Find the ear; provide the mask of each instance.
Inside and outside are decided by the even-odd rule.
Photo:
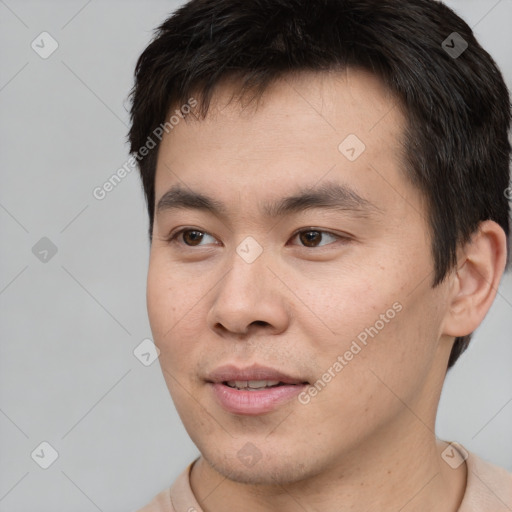
[[[506,265],[507,249],[507,242],[505,232],[496,222],[488,220],[480,223],[478,231],[474,233],[470,241],[458,251],[457,269],[452,278],[449,301],[449,308],[444,319],[443,332],[447,336],[460,337],[470,334],[480,325],[495,299],[499,284]]]

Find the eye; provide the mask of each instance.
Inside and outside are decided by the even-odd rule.
[[[205,237],[209,237],[213,240],[216,240],[212,236],[202,231],[194,229],[185,228],[175,233],[168,238],[167,242],[173,242],[180,243],[178,237],[182,237],[181,238],[185,245],[192,247],[200,246]]]
[[[330,238],[335,241],[339,239],[343,239],[344,237],[330,233],[326,231],[319,230],[313,229],[298,231],[291,240],[295,239],[298,237],[305,247],[311,248],[320,247],[324,245],[329,245],[329,243],[322,243],[326,237]]]
[[[332,243],[338,240],[348,240],[348,238],[325,231],[310,228],[306,230],[302,230],[295,233],[291,239],[292,240],[299,238],[304,247],[310,248],[321,247]],[[207,245],[207,243],[202,243],[209,237],[215,243],[216,239],[211,235],[198,229],[184,228],[172,234],[168,237],[167,242],[172,243],[184,244],[189,247],[197,247],[203,245]],[[324,242],[327,238],[327,243]]]

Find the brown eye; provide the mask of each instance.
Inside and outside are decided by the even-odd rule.
[[[320,246],[319,244],[322,242],[325,236],[330,237],[336,240],[340,237],[330,233],[324,231],[316,230],[308,230],[297,233],[297,235],[300,239],[301,243],[306,247],[313,248]],[[329,245],[325,243],[321,245]]]
[[[299,234],[301,242],[306,246],[309,247],[315,247],[318,242],[320,242],[322,237],[320,232],[318,231],[307,231]]]
[[[183,239],[186,245],[195,246],[199,244],[204,236],[204,233],[194,230],[186,230],[182,232]]]
[[[172,234],[166,239],[167,243],[180,246],[191,247],[198,247],[208,245],[210,245],[204,242],[208,242],[208,237],[211,239],[213,244],[216,245],[216,240],[213,236],[206,232],[197,229],[185,228]]]

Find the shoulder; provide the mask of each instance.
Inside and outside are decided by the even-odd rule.
[[[176,512],[177,510],[191,512],[202,512],[193,494],[190,484],[190,471],[197,459],[196,459],[178,476],[171,487],[164,490],[155,496],[151,502],[136,512]]]
[[[145,506],[136,512],[176,512],[172,504],[170,497],[170,489],[169,487],[155,496],[152,501]]]
[[[467,485],[463,500],[458,512],[510,512],[512,509],[512,474],[500,467],[494,465],[472,453],[469,453],[466,461],[467,465]]]

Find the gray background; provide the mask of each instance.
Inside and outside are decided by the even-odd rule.
[[[134,170],[101,202],[91,195],[129,158],[125,138],[128,127],[127,102],[135,61],[149,40],[153,30],[181,1],[30,1],[0,0],[0,106],[1,167],[0,210],[2,249],[0,292],[2,335],[0,367],[0,512],[131,511],[140,507],[172,481],[197,454],[174,409],[157,362],[146,368],[132,352],[144,338],[151,338],[145,303],[145,282],[148,260],[147,217],[138,176]],[[508,274],[501,283],[498,297],[467,352],[448,376],[440,406],[437,431],[441,438],[460,441],[469,450],[512,471],[512,343],[512,278]],[[512,67],[509,56],[512,45],[512,4],[511,0],[448,1],[475,30],[477,37],[502,68],[510,88],[512,84]],[[45,440],[56,449],[60,457],[46,470],[38,466],[30,454]],[[47,30],[60,46],[45,60],[31,48],[31,43],[42,32]],[[57,247],[57,253],[42,263],[31,249],[45,236]]]

